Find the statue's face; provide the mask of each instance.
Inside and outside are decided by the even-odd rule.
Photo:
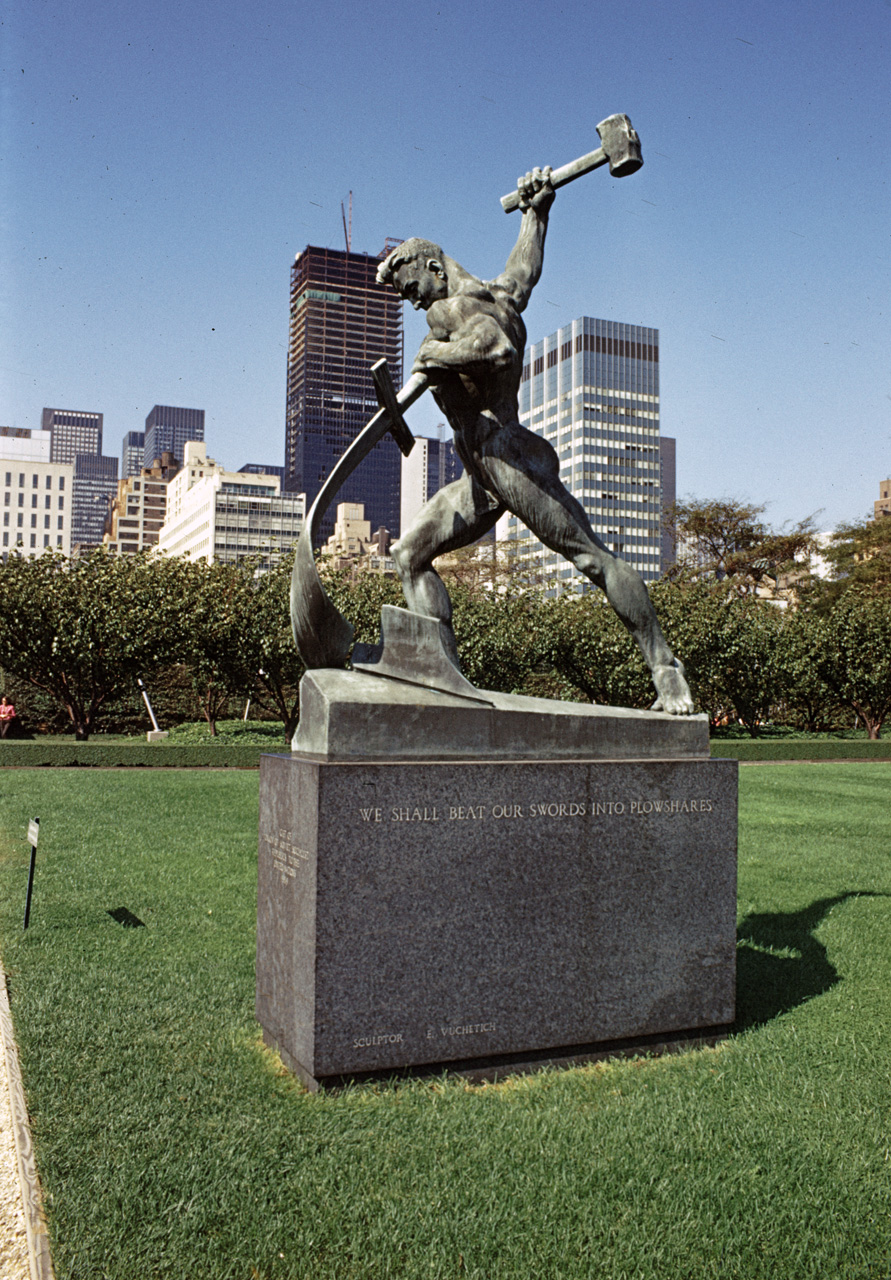
[[[417,259],[407,263],[401,263],[393,275],[393,284],[398,293],[409,302],[416,310],[429,308],[434,301],[447,297],[448,288],[442,264],[433,259],[425,260]]]

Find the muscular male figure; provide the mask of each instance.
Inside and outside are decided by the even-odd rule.
[[[477,279],[430,241],[413,238],[396,247],[381,265],[377,278],[390,284],[417,309],[425,309],[430,332],[419,349],[412,372],[426,374],[436,400],[450,424],[466,474],[434,495],[392,551],[409,609],[446,623],[453,661],[457,662],[449,596],[432,563],[438,555],[477,541],[507,509],[521,519],[543,544],[566,558],[600,588],[641,649],[658,695],[653,709],[689,715],[694,709],[682,666],[665,641],[641,576],[598,540],[582,507],[560,481],[558,456],[550,443],[519,425],[518,393],[527,334],[521,315],[541,274],[549,208],[554,198],[549,169],[535,169],[518,182],[522,220],[519,237],[502,274],[489,283]]]

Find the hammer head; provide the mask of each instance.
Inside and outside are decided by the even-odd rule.
[[[601,140],[602,147],[608,158],[610,171],[613,176],[620,177],[629,175],[641,168],[643,163],[639,138],[627,115],[615,114],[600,122],[596,127]]]

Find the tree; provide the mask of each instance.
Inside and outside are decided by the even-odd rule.
[[[186,659],[190,668],[195,698],[213,737],[217,734],[216,723],[233,696],[245,696],[253,690],[260,665],[259,635],[255,625],[253,566],[250,562],[210,564],[203,560],[185,564],[184,569],[187,577],[189,605],[189,632]]]
[[[467,679],[477,687],[505,693],[520,692],[544,658],[546,635],[541,593],[520,588],[501,591],[473,589],[463,584],[451,583],[450,588],[453,606],[453,622],[462,670]]]
[[[380,574],[358,566],[351,568],[335,568],[325,565],[323,561],[320,567],[320,575],[325,589],[334,604],[354,628],[356,643],[379,644],[381,611],[385,604],[406,607],[399,581],[392,576]]]
[[[830,604],[851,587],[872,591],[891,590],[891,515],[877,518],[842,525],[832,535],[829,544],[821,553],[830,566],[831,580],[821,586],[822,604]]]
[[[289,603],[291,565],[290,559],[259,577],[255,583],[249,625],[254,637],[253,656],[257,659],[255,688],[257,700],[260,704],[276,711],[283,723],[285,740],[290,741],[296,728],[299,716],[299,684],[305,669],[297,651],[290,626]]]
[[[774,593],[788,589],[809,572],[810,557],[817,550],[816,531],[811,516],[790,528],[772,529],[761,519],[766,506],[745,503],[736,499],[700,500],[691,498],[674,504],[667,510],[665,524],[677,547],[677,562],[670,576],[714,577],[727,580],[738,595],[755,594],[759,588],[769,587]]]
[[[775,657],[779,688],[778,695],[786,715],[796,724],[810,732],[824,732],[837,722],[841,708],[839,699],[820,674],[819,661],[829,642],[825,620],[812,608],[800,608],[789,612],[784,620]]]
[[[185,640],[185,568],[180,561],[151,559],[145,554],[115,558],[101,551],[74,560],[50,551],[30,560],[12,555],[0,568],[0,666],[53,697],[64,708],[77,740],[86,740],[98,725],[104,708],[123,692],[131,689],[137,677],[178,659]]]
[[[741,721],[754,737],[758,734],[760,725],[770,717],[780,689],[775,653],[784,624],[784,612],[770,602],[736,594],[726,582],[681,580],[659,583],[652,590],[653,599],[669,643],[682,660],[697,704],[707,713],[713,725],[728,717]]]
[[[853,710],[866,729],[870,740],[879,738],[883,724],[891,710],[891,591],[871,591],[862,585],[846,590],[822,620],[815,660],[817,674],[832,690],[843,705]]]
[[[547,635],[546,648],[547,659],[559,676],[577,690],[591,703],[616,706],[648,707],[654,701],[655,695],[647,668],[636,646],[623,625],[602,596],[589,592],[582,595],[564,594],[543,605],[543,620]]]

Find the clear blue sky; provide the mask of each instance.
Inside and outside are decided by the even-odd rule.
[[[517,233],[517,215],[504,216],[498,199],[534,163],[561,164],[596,147],[595,123],[613,111],[629,114],[641,137],[646,167],[623,181],[598,171],[559,192],[552,215],[543,277],[525,317],[531,341],[584,314],[659,327],[662,353],[662,430],[678,439],[679,493],[765,501],[776,524],[821,510],[820,527],[866,514],[891,468],[891,162],[891,0],[861,0],[849,8],[827,0],[627,1],[620,5],[513,0],[320,5],[279,0],[130,3],[12,0],[2,26],[2,235],[8,269],[2,289],[0,424],[37,427],[43,405],[102,410],[106,453],[115,453],[156,402],[205,408],[210,452],[228,466],[283,460],[289,264],[306,243],[343,246],[340,202],[354,191],[353,248],[377,253],[387,236],[426,235],[484,278],[498,273]],[[409,413],[416,432],[429,432],[439,419],[431,400]],[[423,317],[407,312],[407,359],[422,336]]]

